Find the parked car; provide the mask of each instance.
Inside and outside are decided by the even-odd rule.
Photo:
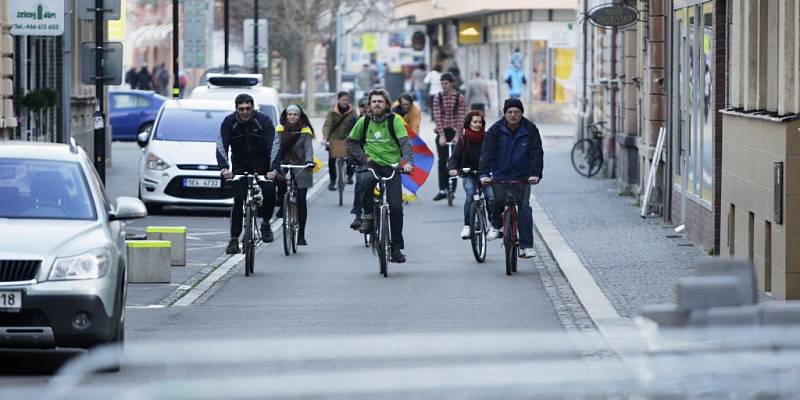
[[[112,129],[112,140],[136,140],[139,133],[145,132],[149,132],[152,128],[156,116],[161,106],[166,98],[152,91],[129,90],[109,91],[109,118]]]
[[[195,99],[223,100],[229,102],[232,109],[236,96],[243,93],[250,94],[254,99],[260,111],[267,114],[276,126],[278,125],[278,117],[282,108],[278,93],[274,88],[262,86],[262,76],[258,74],[223,74],[209,73],[208,78],[207,85],[195,88],[191,93],[190,98]]]
[[[123,341],[127,277],[124,220],[146,217],[146,209],[138,199],[125,197],[110,201],[92,163],[84,151],[74,145],[8,141],[0,146],[0,231],[7,233],[0,242],[0,348],[88,348],[102,343]]]
[[[166,205],[215,206],[232,206],[232,193],[222,190],[220,172],[216,159],[216,142],[223,118],[234,111],[234,102],[188,99],[181,100],[167,100],[159,114],[151,134],[144,133],[140,135],[139,143],[144,149],[139,165],[139,197],[150,211],[156,211]]]

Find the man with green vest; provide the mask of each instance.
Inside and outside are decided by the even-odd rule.
[[[413,158],[412,149],[403,120],[390,112],[390,97],[387,91],[382,89],[374,89],[368,93],[370,113],[359,118],[351,131],[347,140],[348,151],[359,164],[365,165],[375,171],[378,176],[390,176],[395,168],[401,168],[409,174],[413,168],[412,164]],[[386,183],[387,198],[389,203],[392,251],[391,260],[402,264],[406,259],[403,253],[404,241],[402,236],[403,218],[402,189],[400,174],[396,173],[394,178]],[[370,172],[366,171],[362,175],[363,182],[361,195],[363,200],[364,211],[360,232],[367,233],[374,230],[372,193],[377,181]]]

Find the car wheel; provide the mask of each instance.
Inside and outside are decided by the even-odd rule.
[[[144,133],[148,133],[148,136],[151,132],[153,127],[153,123],[151,122],[150,122],[143,124],[139,129],[138,134]]]

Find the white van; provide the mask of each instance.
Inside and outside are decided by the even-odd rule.
[[[230,102],[231,112],[234,108],[234,101],[237,95],[244,93],[250,95],[254,98],[257,107],[271,119],[276,127],[279,123],[278,118],[282,109],[282,106],[277,92],[273,87],[262,86],[263,78],[261,74],[233,74],[209,73],[206,86],[197,87],[190,93],[190,99],[222,100]]]

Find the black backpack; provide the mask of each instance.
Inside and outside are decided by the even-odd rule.
[[[360,144],[361,148],[363,149],[366,143],[366,136],[368,131],[368,127],[371,119],[367,115],[360,117],[365,119],[362,125]],[[390,113],[387,117],[388,129],[390,134],[399,148],[401,148],[394,129],[394,123],[395,113]]]

